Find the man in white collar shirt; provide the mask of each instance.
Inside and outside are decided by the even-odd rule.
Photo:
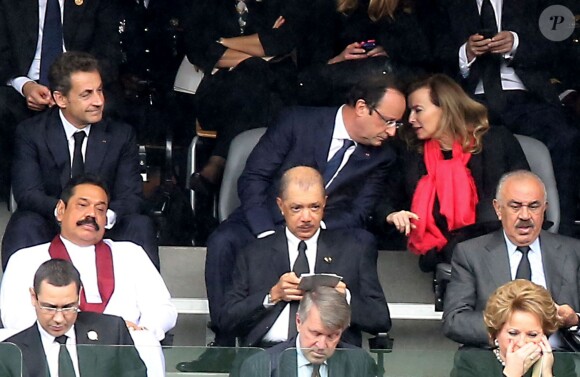
[[[263,352],[249,358],[241,366],[239,376],[249,376],[260,377],[264,376],[295,377],[329,377],[353,376],[366,377],[377,376],[377,367],[369,354],[361,349],[348,344],[341,341],[341,336],[350,323],[350,309],[343,294],[329,287],[320,286],[311,291],[305,292],[299,306],[298,314],[294,319],[298,331],[298,335]]]
[[[43,263],[34,275],[33,286],[29,290],[28,299],[36,314],[36,322],[28,328],[9,338],[5,341],[14,344],[22,351],[22,374],[20,374],[20,357],[10,361],[4,357],[0,363],[0,373],[5,377],[43,377],[56,376],[63,377],[88,376],[143,377],[147,375],[146,368],[133,346],[133,342],[124,322],[120,317],[91,312],[79,312],[78,308],[81,289],[80,273],[70,262],[60,259],[52,259]],[[124,347],[106,347],[111,346],[126,346]]]
[[[485,347],[489,345],[489,339],[483,320],[483,312],[488,298],[496,288],[514,279],[527,279],[548,289],[558,306],[558,314],[563,318],[563,327],[568,328],[578,325],[579,295],[579,269],[580,241],[575,239],[543,231],[544,214],[548,204],[544,185],[538,176],[528,171],[515,171],[506,174],[500,179],[494,201],[494,207],[503,229],[459,244],[454,251],[452,261],[452,275],[446,291],[443,319],[443,327],[445,335],[460,343],[477,347]],[[553,343],[557,348],[561,344]]]
[[[80,310],[91,311],[117,315],[124,319],[147,366],[150,376],[157,376],[151,363],[157,361],[156,367],[162,368],[162,357],[159,343],[176,322],[177,312],[170,300],[170,295],[161,277],[141,247],[129,242],[115,242],[108,239],[103,240],[109,197],[106,187],[98,178],[86,174],[72,179],[63,191],[57,206],[56,216],[62,231],[51,242],[20,250],[12,256],[5,271],[0,289],[0,305],[3,323],[6,328],[23,329],[35,321],[34,310],[25,298],[36,269],[45,261],[52,258],[70,260],[80,272],[84,289],[81,293]],[[159,354],[159,359],[145,356],[143,352]]]
[[[107,238],[130,241],[142,246],[154,264],[159,269],[158,249],[155,229],[152,220],[141,213],[142,201],[142,186],[137,145],[134,131],[129,125],[103,118],[105,103],[102,79],[98,62],[94,57],[86,53],[70,51],[61,55],[51,67],[49,78],[51,93],[56,105],[44,112],[21,123],[16,130],[12,171],[12,186],[18,209],[11,217],[7,226],[2,243],[2,266],[4,270],[11,255],[19,249],[48,242],[58,233],[58,225],[54,220],[54,211],[63,188],[72,177],[86,173],[95,174],[105,181],[110,190]]]

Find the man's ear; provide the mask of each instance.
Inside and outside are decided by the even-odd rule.
[[[495,210],[497,216],[500,221],[502,219],[501,212],[501,207],[497,199],[494,199],[493,202],[493,206]]]
[[[57,204],[56,209],[55,216],[57,221],[60,222],[62,221],[62,218],[64,214],[66,207],[65,203],[61,200],[59,200]]]
[[[66,97],[62,92],[58,91],[53,91],[52,94],[55,102],[59,108],[66,108],[67,106],[68,101]]]
[[[37,298],[36,299],[36,294],[33,288],[31,287],[30,286],[29,291],[31,298],[31,304],[34,306],[36,306]]]
[[[358,99],[355,104],[355,111],[356,115],[360,117],[361,116],[368,115],[370,110],[370,108],[368,107],[366,102],[362,99]]]
[[[284,215],[283,208],[283,200],[279,197],[277,197],[276,200],[276,202],[279,208],[282,215]]]

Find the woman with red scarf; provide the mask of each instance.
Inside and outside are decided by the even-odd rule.
[[[408,147],[402,155],[405,192],[411,200],[410,210],[397,211],[387,204],[386,221],[408,237],[408,249],[420,257],[420,268],[425,271],[432,271],[437,263],[450,261],[452,249],[456,243],[491,230],[499,223],[492,206],[496,185],[503,173],[518,169],[530,170],[525,156],[516,138],[502,126],[489,126],[486,108],[469,97],[456,82],[444,75],[436,74],[411,86],[408,102],[410,108],[409,125],[402,133]]]

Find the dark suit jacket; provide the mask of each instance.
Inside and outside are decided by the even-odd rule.
[[[105,70],[102,80],[113,80],[116,76],[116,70],[120,57],[120,50],[118,29],[119,23],[115,2],[108,0],[84,0],[81,5],[77,5],[74,0],[65,0],[63,23],[63,32],[64,44],[67,51],[82,51],[92,53],[103,63]],[[4,85],[9,79],[20,76],[26,76],[34,57],[38,39],[39,8],[37,0],[0,0],[0,85]]]
[[[451,373],[451,377],[498,377],[503,376],[502,372],[503,368],[491,350],[485,350],[467,347],[463,347],[455,354],[453,371]],[[553,376],[576,377],[575,366],[573,356],[565,353],[554,353]],[[527,377],[531,376],[532,368],[523,376]]]
[[[79,370],[81,376],[92,376],[96,377],[109,376],[138,377],[146,376],[146,368],[134,347],[82,347],[77,347],[78,354]],[[133,346],[133,342],[123,319],[119,317],[89,312],[80,312],[74,325],[77,345],[118,345]],[[16,344],[22,350],[23,370],[22,377],[49,377],[48,367],[36,321],[32,326],[9,338],[4,342]],[[97,332],[98,340],[90,340],[87,335],[91,331]],[[16,373],[11,375],[16,377]]]
[[[483,312],[488,298],[497,288],[511,280],[510,266],[503,231],[501,230],[458,244],[455,249],[452,260],[452,275],[446,291],[443,319],[443,327],[445,335],[460,343],[476,346],[488,346],[488,336],[483,321]],[[575,239],[542,231],[540,235],[540,242],[542,253],[542,260],[547,287],[556,303],[570,305],[577,313],[580,309],[579,300],[580,275],[579,270],[580,241]]]
[[[337,110],[336,108],[323,108],[295,107],[283,113],[276,125],[269,127],[248,158],[245,168],[238,182],[238,192],[241,203],[239,210],[255,235],[274,228],[275,224],[282,223],[283,219],[275,201],[278,191],[279,180],[284,172],[290,168],[300,165],[310,166],[322,172],[326,166]],[[372,147],[359,144],[343,168],[325,192],[328,196],[324,219],[328,229],[359,227],[363,227],[384,187],[384,181],[389,169],[396,157],[392,148],[387,145],[380,147]]]
[[[266,238],[257,240],[244,249],[237,257],[233,278],[233,287],[226,297],[225,312],[222,317],[221,328],[243,338],[242,342],[243,346],[256,346],[268,331],[286,305],[283,301],[270,308],[264,308],[263,302],[269,291],[278,281],[280,276],[291,270],[289,265],[287,239],[284,232],[280,231]],[[391,326],[389,311],[377,274],[377,249],[372,245],[362,244],[346,232],[321,230],[318,241],[315,273],[334,273],[341,276],[351,294],[352,317],[350,326],[343,334],[342,339],[350,344],[361,345],[361,330],[369,333],[388,332]]]
[[[501,30],[512,31],[518,34],[519,40],[519,45],[513,59],[509,64],[530,92],[550,102],[558,103],[557,93],[549,83],[550,74],[549,70],[557,53],[557,46],[541,34],[538,25],[539,16],[545,8],[549,5],[547,0],[503,0]],[[457,74],[459,69],[458,56],[459,49],[468,39],[470,35],[477,33],[480,28],[479,13],[475,0],[442,0],[441,5],[441,12],[437,17],[439,26],[437,43],[434,51],[444,66],[452,76]],[[472,65],[469,76],[463,80],[464,87],[468,93],[473,93],[480,78],[480,70],[476,62]]]
[[[292,377],[297,376],[297,362],[296,339],[293,338],[257,354],[249,358],[241,365],[239,376],[267,377]],[[347,343],[340,342],[337,346],[336,352],[327,360],[329,377],[348,377],[352,376],[369,377],[377,376],[377,367],[368,353],[357,347],[352,346]],[[233,373],[229,376],[233,377],[237,375]]]
[[[70,178],[71,161],[66,135],[56,107],[21,123],[17,129],[15,143],[15,153],[12,172],[12,184],[19,209],[37,212],[50,219],[54,218],[53,212],[62,190]],[[112,196],[109,207],[119,215],[139,213],[141,205],[142,180],[139,174],[138,150],[134,132],[131,127],[125,124],[106,120],[92,125],[87,141],[85,160],[85,172],[99,175],[106,183]]]

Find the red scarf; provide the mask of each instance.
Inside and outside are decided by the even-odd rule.
[[[95,254],[97,273],[97,280],[98,288],[102,301],[101,303],[87,303],[84,290],[81,290],[81,297],[80,310],[85,311],[103,313],[114,291],[115,284],[112,255],[110,247],[101,240],[100,242],[95,245]],[[57,235],[50,244],[49,253],[52,259],[62,259],[72,261],[69,254],[59,235]]]
[[[426,166],[427,174],[420,179],[415,190],[412,202],[411,211],[419,216],[419,221],[411,220],[416,227],[410,234],[407,247],[415,254],[425,254],[434,247],[438,252],[447,244],[447,240],[437,226],[433,214],[435,200],[437,196],[440,206],[440,212],[446,219],[450,231],[475,223],[475,208],[478,202],[477,190],[470,170],[466,167],[471,157],[471,153],[463,151],[461,144],[455,140],[453,146],[451,159],[445,160],[438,141],[433,139],[424,143],[424,161]]]

